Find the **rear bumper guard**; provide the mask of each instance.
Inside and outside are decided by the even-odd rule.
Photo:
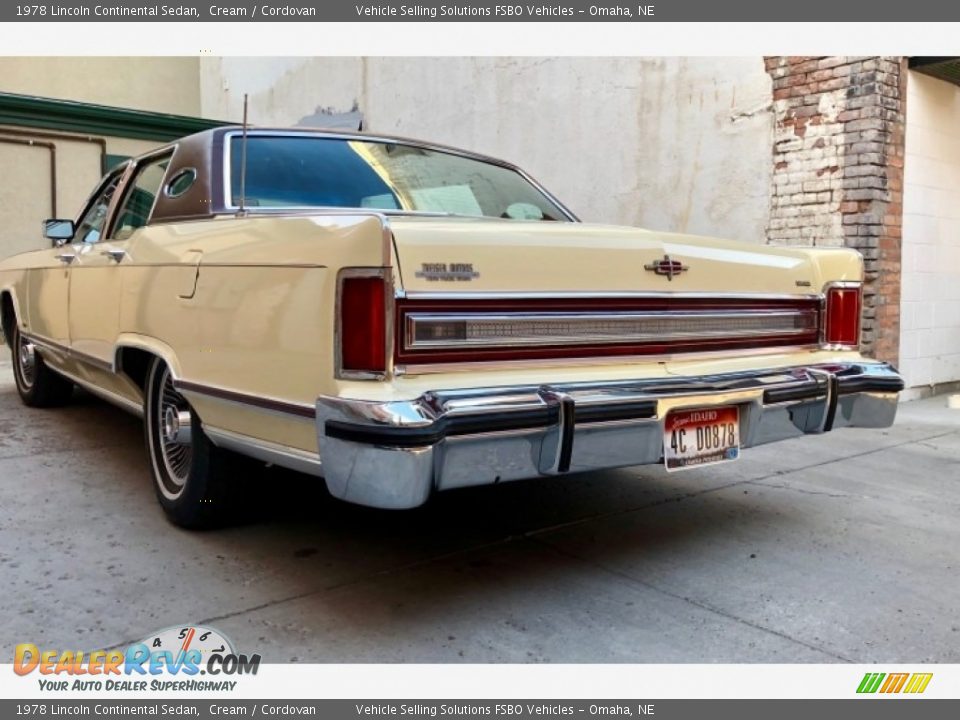
[[[407,508],[421,505],[433,491],[549,475],[662,462],[663,420],[672,409],[738,405],[743,448],[844,427],[882,428],[892,425],[903,380],[889,364],[874,362],[828,364],[714,375],[610,382],[487,388],[429,392],[413,400],[390,402],[365,401],[323,396],[316,403],[319,446],[326,480],[332,494],[348,501],[382,508]]]

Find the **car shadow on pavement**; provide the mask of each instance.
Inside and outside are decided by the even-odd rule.
[[[417,639],[473,615],[479,623],[490,607],[557,605],[563,614],[576,614],[584,597],[612,612],[630,611],[632,622],[670,626],[675,601],[615,569],[627,558],[665,568],[696,551],[692,548],[754,525],[790,524],[789,513],[758,505],[735,493],[712,492],[737,484],[702,472],[672,477],[657,469],[632,469],[519,482],[439,493],[420,509],[385,511],[354,506],[329,497],[322,480],[273,467],[257,473],[257,513],[245,524],[204,532],[183,531],[166,522],[153,494],[139,420],[79,391],[71,406],[50,412],[19,408],[16,392],[0,389],[0,430],[9,444],[0,446],[0,463],[29,455],[48,465],[44,491],[75,507],[53,507],[51,518],[70,516],[70,526],[38,526],[8,505],[10,529],[29,552],[18,554],[15,580],[23,587],[43,586],[49,608],[37,603],[35,615],[4,624],[4,633],[21,637],[49,633],[49,641],[63,643],[78,613],[101,619],[107,603],[140,604],[140,612],[98,622],[71,643],[99,647],[136,639],[157,628],[191,620],[226,627],[247,644],[262,642],[267,660],[368,661],[491,659],[529,660],[601,658],[600,646],[558,656],[554,650],[471,653],[443,636],[421,644]],[[688,503],[672,522],[636,522],[636,514],[652,508],[651,520],[704,493],[709,501]],[[136,533],[133,544],[102,536],[104,523],[129,528]],[[573,533],[588,541],[576,550],[551,541],[554,536]],[[371,638],[370,645],[334,643],[330,639],[352,632]],[[293,630],[277,623],[270,613],[293,614]],[[64,543],[79,543],[81,550],[58,559]],[[621,531],[609,532],[610,526],[629,516],[633,520]],[[73,597],[71,609],[61,608],[56,596]],[[605,533],[602,542],[589,542],[594,527]],[[258,640],[264,625],[270,626],[273,640]],[[392,647],[390,637],[405,638]],[[53,619],[62,612],[62,627]],[[463,628],[450,633],[462,638]]]

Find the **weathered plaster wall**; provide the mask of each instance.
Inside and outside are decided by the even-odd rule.
[[[527,169],[585,219],[731,237],[764,243],[769,211],[772,130],[771,83],[760,57],[732,58],[201,58],[201,97],[204,117],[241,117],[243,93],[250,94],[250,122],[262,125],[293,125],[324,110],[344,113],[356,107],[364,116],[364,129],[399,134],[455,145],[509,159]]]

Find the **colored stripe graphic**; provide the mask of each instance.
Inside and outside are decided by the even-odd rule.
[[[856,691],[859,694],[870,694],[877,693],[888,694],[907,693],[916,694],[923,693],[933,677],[933,673],[892,673],[888,674],[882,673],[872,673],[868,672],[864,676]]]
[[[914,673],[904,691],[906,693],[923,693],[932,678],[933,674],[931,673]]]
[[[890,673],[880,689],[880,693],[896,693],[900,692],[909,677],[909,673]]]
[[[857,690],[857,693],[875,693],[885,677],[885,673],[866,673]]]

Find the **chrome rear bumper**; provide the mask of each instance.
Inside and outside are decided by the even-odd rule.
[[[316,403],[319,447],[327,484],[333,496],[360,504],[385,508],[411,508],[424,503],[432,491],[573,472],[662,462],[664,418],[672,409],[738,405],[743,448],[843,427],[883,428],[892,425],[903,380],[889,364],[868,361],[831,365],[813,365],[717,375],[584,384],[487,388],[430,392],[407,402],[374,402],[323,396]]]

